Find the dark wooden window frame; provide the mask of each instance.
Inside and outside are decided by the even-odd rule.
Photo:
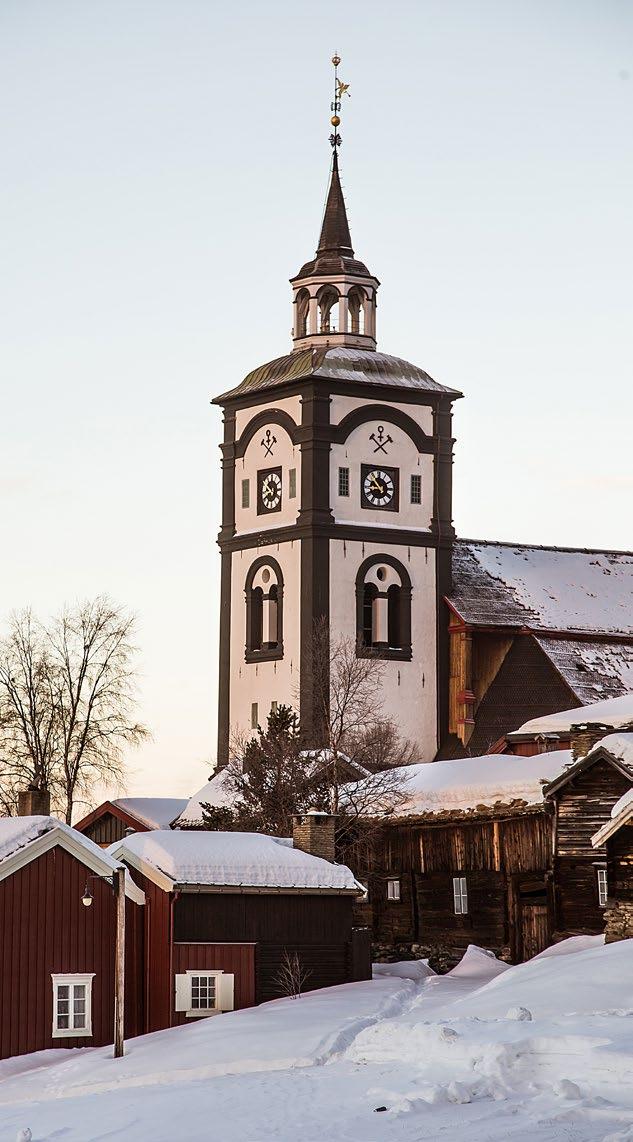
[[[282,659],[284,651],[283,644],[283,614],[284,584],[282,571],[278,562],[272,556],[261,556],[250,565],[245,583],[246,630],[245,661],[249,663]],[[254,596],[253,582],[259,570],[264,567],[268,567],[272,573],[273,581],[271,589],[275,587],[277,592],[277,642],[275,646],[255,646],[255,624],[257,617],[256,605],[257,601]]]
[[[411,604],[412,592],[410,576],[402,563],[393,556],[386,554],[378,554],[367,557],[360,566],[356,576],[356,651],[358,657],[373,657],[383,660],[411,661],[412,656],[411,633]],[[396,571],[400,578],[400,611],[399,618],[401,647],[397,648],[371,646],[365,642],[366,601],[365,597],[366,577],[369,570],[378,564],[386,564]]]

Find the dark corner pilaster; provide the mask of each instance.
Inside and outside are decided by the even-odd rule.
[[[230,712],[231,632],[231,591],[232,553],[227,543],[235,534],[235,411],[227,408],[224,412],[224,440],[221,446],[222,456],[222,521],[218,541],[221,551],[221,575],[220,598],[218,703],[218,731],[217,766],[225,766],[229,758]]]
[[[329,496],[330,464],[330,399],[328,391],[315,384],[306,387],[301,397],[302,419],[298,435],[302,456],[301,479],[301,505],[298,522],[298,529],[301,540],[300,696],[300,716],[302,732],[306,745],[320,745],[322,740],[317,697],[329,691],[329,668],[328,655],[313,645],[316,632],[329,632],[329,605],[330,581],[329,540],[324,528],[333,522]],[[318,681],[314,676],[315,657],[322,664]]]
[[[450,400],[441,400],[434,408],[434,438],[435,442],[434,463],[434,514],[431,527],[437,543],[436,578],[436,643],[437,665],[437,727],[438,749],[444,744],[448,736],[449,716],[450,647],[448,608],[444,600],[452,591],[452,555],[455,536],[452,517],[452,475],[453,463],[452,406]]]

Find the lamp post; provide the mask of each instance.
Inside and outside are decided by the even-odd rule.
[[[124,1033],[125,971],[125,867],[119,867],[113,871],[112,876],[101,876],[97,874],[88,877],[82,897],[82,903],[87,908],[92,905],[93,898],[88,881],[94,879],[107,880],[112,886],[116,903],[116,927],[114,977],[114,1057],[119,1058],[125,1054]]]

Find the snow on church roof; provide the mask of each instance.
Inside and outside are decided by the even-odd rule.
[[[522,735],[559,734],[568,734],[572,725],[583,724],[588,722],[602,724],[616,729],[633,722],[633,692],[617,697],[599,701],[580,707],[555,713],[532,719],[526,722],[517,730],[507,735],[509,741]]]
[[[152,870],[167,878],[171,885],[298,890],[362,891],[349,868],[311,855],[292,847],[288,840],[255,833],[159,830],[150,832],[133,834],[115,843],[107,850],[112,856],[126,861],[150,875]]]
[[[404,787],[406,803],[395,811],[397,817],[417,815],[473,811],[481,807],[490,809],[497,805],[509,805],[514,802],[523,802],[527,805],[537,805],[543,802],[543,783],[551,780],[560,773],[571,760],[571,750],[550,751],[530,757],[498,754],[405,766],[398,771],[407,781]]]
[[[459,539],[455,544],[453,555],[453,588],[449,596],[450,602],[465,621],[474,625],[524,626],[543,631],[608,633],[633,636],[633,553],[563,548]]]

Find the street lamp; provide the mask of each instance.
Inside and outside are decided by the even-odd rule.
[[[95,874],[88,876],[81,899],[84,907],[89,908],[92,904],[94,898],[89,886],[89,880],[102,879],[110,883],[116,898],[116,934],[114,976],[114,1058],[124,1056],[124,995],[125,973],[125,867],[119,867],[113,871],[112,876]]]

